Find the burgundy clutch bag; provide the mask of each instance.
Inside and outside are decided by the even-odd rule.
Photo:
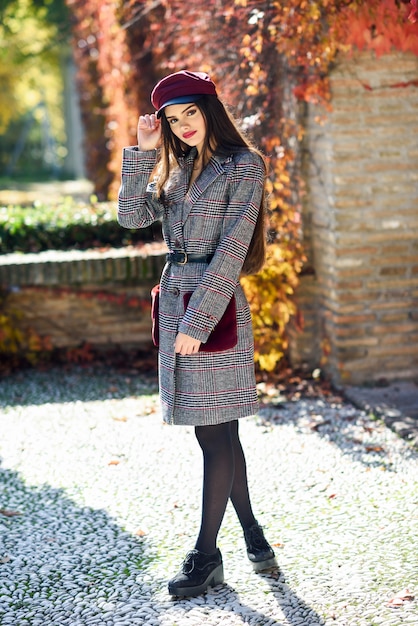
[[[200,345],[199,351],[206,352],[217,352],[231,349],[237,345],[237,333],[236,304],[235,296],[233,296],[228,305],[223,315],[208,338],[207,342]],[[159,296],[160,288],[157,284],[151,291],[152,304],[151,302],[152,332],[152,339],[155,346],[159,346]],[[193,292],[188,292],[184,294],[184,306],[186,309]]]

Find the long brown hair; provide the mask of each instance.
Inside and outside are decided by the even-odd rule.
[[[247,150],[254,152],[262,159],[266,171],[265,160],[260,151],[247,139],[230,113],[216,96],[206,95],[199,98],[195,104],[200,110],[206,122],[206,134],[202,151],[203,156],[214,153],[227,156]],[[158,175],[156,185],[158,197],[162,194],[173,168],[180,165],[180,161],[190,152],[191,148],[174,135],[163,111],[161,116],[162,134],[162,151],[161,160],[158,167]],[[254,230],[242,270],[243,275],[255,274],[261,270],[265,262],[266,252],[266,193],[264,184],[260,206]]]

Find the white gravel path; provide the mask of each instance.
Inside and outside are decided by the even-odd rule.
[[[27,372],[0,381],[0,626],[196,626],[200,625],[309,626],[385,626],[418,625],[418,453],[381,423],[370,420],[365,413],[337,399],[302,399],[264,408],[257,417],[241,421],[241,435],[246,452],[254,508],[276,550],[281,572],[270,575],[255,575],[246,558],[243,539],[232,509],[228,508],[219,539],[227,583],[195,599],[172,600],[166,592],[166,581],[176,572],[186,551],[192,547],[200,519],[201,457],[191,428],[165,426],[161,423],[155,387],[132,376],[75,369],[41,373]]]

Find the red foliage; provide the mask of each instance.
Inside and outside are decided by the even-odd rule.
[[[26,288],[32,292],[48,295],[48,297],[55,297],[62,298],[71,295],[84,300],[95,300],[114,304],[118,306],[139,309],[143,311],[150,311],[150,297],[142,298],[138,296],[134,296],[124,293],[114,293],[103,290],[90,290],[78,289],[67,286],[57,287],[31,286],[33,287]]]
[[[126,41],[126,33],[120,26],[116,3],[112,1],[84,0],[66,0],[72,14],[73,48],[74,57],[78,68],[78,81],[82,114],[86,136],[86,165],[88,177],[94,182],[96,195],[103,200],[115,196],[120,169],[120,152],[123,146],[133,143],[129,132],[135,116],[135,101],[127,88],[130,71],[130,56]]]
[[[366,49],[373,50],[378,57],[395,49],[405,52],[412,52],[418,56],[418,30],[415,25],[417,14],[417,0],[413,0],[406,5],[403,1],[401,5],[393,0],[370,0],[366,2],[351,3],[343,12],[344,19],[338,18],[333,27],[333,36],[360,50]]]
[[[134,143],[137,111],[150,109],[149,94],[159,76],[180,68],[199,69],[211,72],[227,100],[234,102],[237,114],[250,117],[256,138],[273,158],[279,151],[281,159],[288,139],[300,132],[291,111],[293,97],[306,101],[327,103],[329,99],[328,70],[340,51],[347,52],[354,48],[374,50],[377,55],[385,54],[393,48],[418,54],[417,0],[295,0],[283,1],[237,0],[229,3],[207,0],[204,4],[179,0],[125,0],[120,6],[112,0],[66,0],[72,14],[75,58],[78,66],[82,108],[87,136],[87,169],[100,197],[114,196],[118,185],[121,147]],[[295,155],[291,149],[287,154],[291,163]]]

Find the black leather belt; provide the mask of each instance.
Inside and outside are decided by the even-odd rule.
[[[205,255],[189,254],[185,252],[181,251],[175,251],[167,254],[165,259],[169,262],[179,265],[184,265],[188,263],[209,263],[212,259],[214,255]]]

